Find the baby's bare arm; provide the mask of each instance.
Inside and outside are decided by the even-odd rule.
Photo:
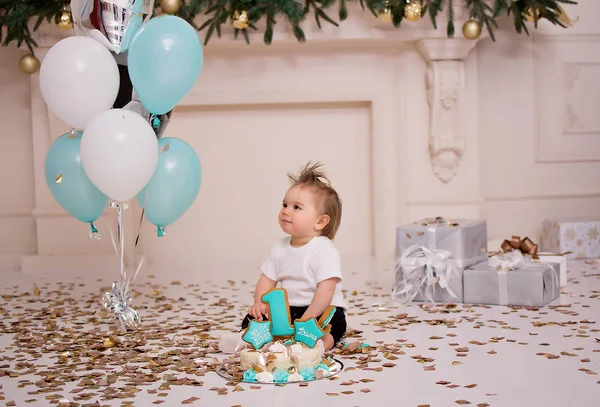
[[[314,317],[317,318],[330,306],[335,291],[336,285],[339,280],[338,278],[331,278],[329,279],[319,282],[311,304],[302,316],[302,320]]]
[[[269,291],[271,289],[276,287],[277,282],[267,277],[266,275],[262,274],[256,286],[255,290],[254,303],[248,311],[248,314],[254,318],[262,321],[262,315],[267,313],[267,308],[266,304],[262,303],[261,299],[262,295]]]

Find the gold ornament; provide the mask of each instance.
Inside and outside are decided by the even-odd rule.
[[[558,14],[554,13],[559,21],[563,23],[566,27],[572,28],[574,24],[578,22],[579,20],[579,16],[575,19],[571,19],[568,15],[560,5],[558,5]]]
[[[462,30],[463,36],[467,39],[474,40],[479,38],[481,34],[482,30],[482,25],[478,21],[474,20],[467,20],[463,25]]]
[[[422,9],[421,3],[418,1],[411,0],[411,1],[407,3],[404,9],[404,16],[407,20],[412,22],[417,21],[421,19]]]
[[[24,73],[28,74],[32,74],[38,71],[41,65],[39,59],[35,56],[31,54],[26,54],[20,58],[19,63],[19,69]]]
[[[249,19],[246,11],[243,11],[239,12],[236,10],[233,15],[232,20],[232,24],[234,28],[242,30],[243,29],[247,28],[249,25]]]
[[[530,22],[533,22],[542,18],[542,11],[541,9],[536,7],[531,6],[526,9],[525,14],[525,19]],[[534,15],[534,9],[535,11],[535,18]]]
[[[56,24],[59,29],[64,31],[71,30],[73,27],[73,23],[71,11],[67,9],[63,9],[61,13],[56,16],[55,21]]]
[[[393,21],[393,18],[391,5],[389,1],[388,0],[385,4],[384,9],[379,11],[378,16],[379,19],[385,22],[389,23]]]
[[[169,14],[173,14],[173,15],[178,13],[182,5],[181,0],[160,0],[160,7],[163,12],[164,13]]]

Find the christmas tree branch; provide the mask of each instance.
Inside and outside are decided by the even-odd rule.
[[[65,0],[0,0],[0,39],[2,46],[7,46],[15,41],[18,47],[24,43],[32,54],[37,44],[33,38],[29,25],[31,20],[35,19],[35,23],[33,27],[33,31],[37,30],[45,19],[49,22],[57,16],[61,11],[65,4]]]
[[[455,33],[455,22],[453,0],[259,0],[181,0],[182,5],[177,15],[187,21],[196,29],[204,32],[204,44],[208,43],[215,33],[220,37],[223,25],[232,22],[235,12],[246,12],[249,20],[247,28],[236,28],[234,34],[236,39],[241,32],[245,39],[249,43],[248,29],[256,29],[255,24],[264,19],[266,25],[263,40],[266,44],[272,43],[274,26],[280,18],[288,21],[298,41],[305,42],[305,35],[301,26],[307,16],[312,13],[319,29],[324,22],[337,26],[348,17],[347,2],[358,1],[363,9],[368,9],[375,17],[387,7],[391,12],[393,25],[399,28],[404,18],[405,8],[408,2],[419,2],[422,7],[422,15],[428,14],[434,28],[437,29],[437,18],[446,6],[447,22],[446,32],[448,37],[453,37]],[[539,19],[544,18],[553,24],[564,28],[570,26],[571,22],[561,8],[559,4],[578,4],[571,0],[466,0],[466,7],[469,17],[485,26],[491,37],[495,41],[494,30],[498,28],[497,19],[504,15],[512,16],[516,32],[529,34],[526,22],[532,20],[536,28]],[[59,15],[68,1],[60,0],[0,0],[0,42],[3,47],[15,42],[17,46],[25,44],[32,54],[37,45],[33,37],[33,32],[37,30],[44,21],[50,22]],[[337,4],[337,21],[331,17],[330,8]],[[202,15],[207,18],[199,27],[195,22],[198,17]],[[160,0],[155,0],[155,11],[160,12]]]

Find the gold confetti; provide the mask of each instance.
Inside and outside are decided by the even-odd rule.
[[[115,344],[112,339],[113,338],[107,337],[109,338],[105,338],[103,342],[103,346],[106,348],[111,348],[115,346]]]
[[[55,183],[58,184],[62,183],[63,177],[63,175],[62,174],[58,174],[55,178]]]
[[[542,356],[543,356],[549,359],[557,359],[561,356],[548,353],[538,353],[535,355]]]
[[[160,153],[164,153],[168,151],[169,151],[170,147],[170,143],[166,143],[166,144],[160,147]]]
[[[35,296],[39,296],[41,292],[38,286],[34,283],[33,294]]]
[[[465,405],[472,404],[469,401],[460,399],[458,400],[456,400],[455,403],[461,405]]]

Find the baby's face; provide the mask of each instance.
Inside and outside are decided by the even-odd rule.
[[[319,234],[315,228],[319,214],[316,205],[317,204],[314,190],[310,187],[298,185],[289,189],[286,194],[283,201],[282,207],[279,213],[279,223],[283,231],[293,237],[300,237],[315,236]]]

